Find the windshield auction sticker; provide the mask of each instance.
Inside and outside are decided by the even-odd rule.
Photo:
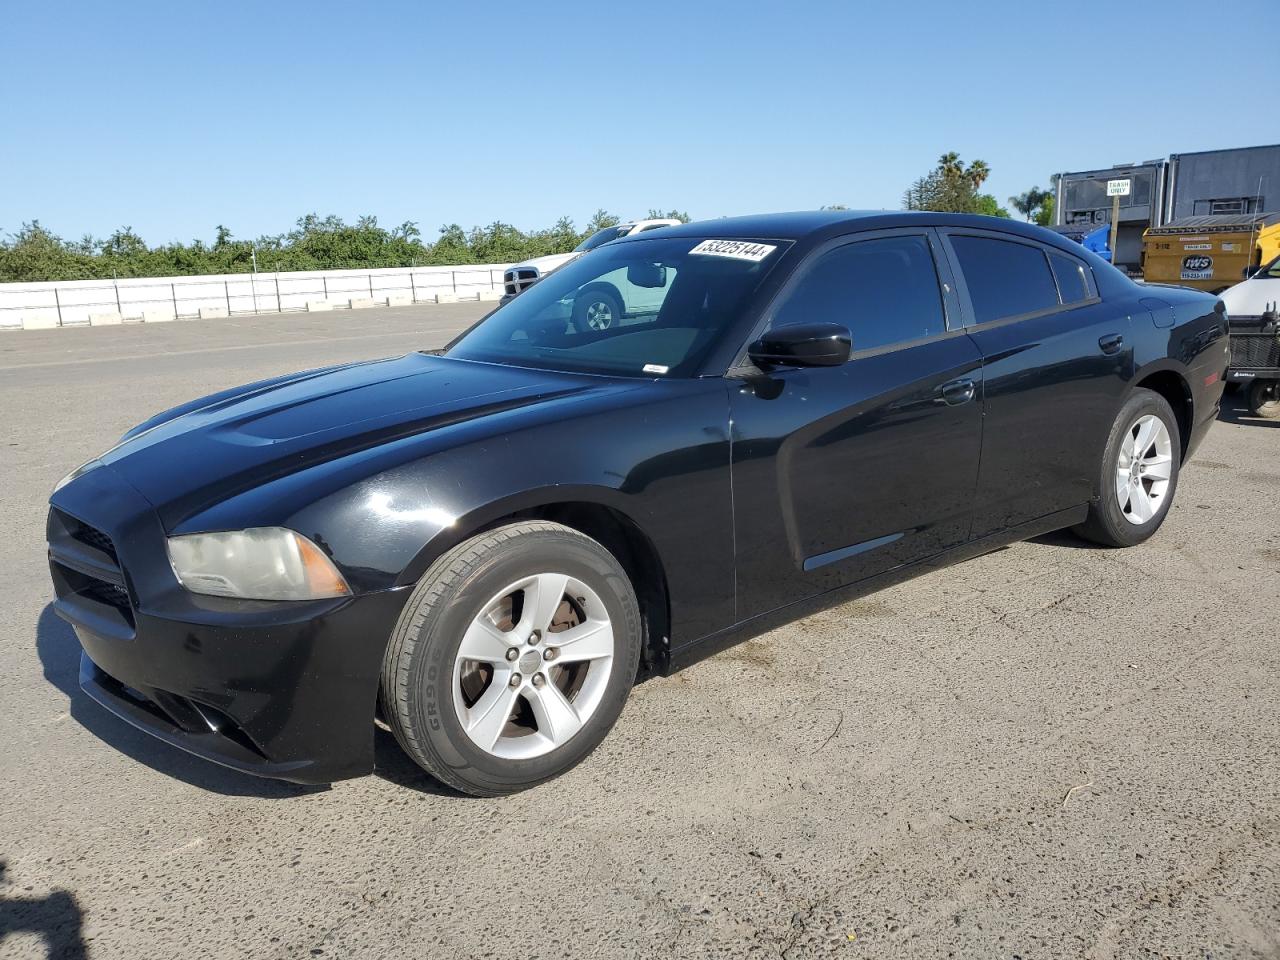
[[[722,257],[753,262],[760,262],[775,250],[777,246],[746,241],[715,239],[709,239],[701,242],[691,250],[690,254]]]

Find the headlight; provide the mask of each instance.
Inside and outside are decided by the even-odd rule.
[[[327,556],[307,538],[291,530],[273,527],[178,536],[167,539],[171,565],[180,583],[193,593],[248,599],[275,600],[306,600],[349,595],[351,591],[345,580]]]

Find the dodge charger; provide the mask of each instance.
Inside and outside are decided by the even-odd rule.
[[[665,674],[786,621],[1018,540],[1065,528],[1108,548],[1140,545],[1166,520],[1184,465],[1217,417],[1227,359],[1227,316],[1215,297],[1187,289],[1136,284],[1098,257],[1046,230],[1006,220],[948,214],[820,212],[725,219],[646,232],[600,247],[543,279],[460,335],[443,350],[313,370],[224,391],[158,414],[60,482],[52,495],[46,530],[57,613],[72,624],[82,647],[80,685],[99,704],[168,743],[240,771],[313,784],[370,773],[378,724],[426,771],[457,790],[491,796],[531,787],[582,762],[614,725],[637,678]],[[606,300],[617,308],[609,326],[574,323],[576,305]]]

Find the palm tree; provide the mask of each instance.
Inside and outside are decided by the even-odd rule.
[[[972,183],[975,191],[979,190],[984,182],[990,175],[990,168],[984,161],[976,160],[971,163],[966,171],[966,175]]]
[[[1009,198],[1010,204],[1016,208],[1028,221],[1032,220],[1035,213],[1053,195],[1048,191],[1033,188],[1019,195]]]

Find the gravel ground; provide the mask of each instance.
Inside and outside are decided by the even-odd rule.
[[[811,957],[1280,957],[1280,651],[1280,425],[1229,409],[1184,473],[1171,517],[1151,543],[1124,552],[1092,549],[1063,534],[1021,544],[786,626],[672,677],[644,683],[596,756],[561,780],[507,800],[464,799],[435,787],[382,735],[376,775],[316,790],[238,776],[149,739],[90,703],[76,690],[77,641],[53,614],[42,538],[46,496],[57,478],[151,413],[201,393],[295,369],[434,346],[480,313],[471,305],[0,335],[0,405],[7,423],[0,466],[0,565],[7,594],[0,643],[0,957]]]

